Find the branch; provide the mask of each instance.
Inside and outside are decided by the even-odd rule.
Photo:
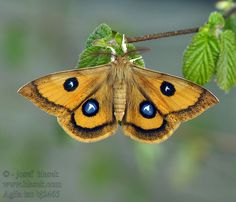
[[[163,38],[168,37],[182,35],[187,34],[194,33],[198,32],[199,28],[200,27],[196,27],[194,28],[184,29],[182,30],[172,31],[159,33],[155,34],[151,34],[138,37],[134,37],[130,38],[128,37],[126,38],[128,43],[144,41],[150,40]]]
[[[150,34],[142,36],[136,37],[128,37],[126,38],[128,43],[139,42],[144,41],[157,39],[169,37],[181,35],[190,34],[198,32],[198,31],[200,27],[194,27],[196,28],[191,28],[185,29],[174,31],[165,32],[154,34]],[[236,6],[235,4],[232,8],[225,12],[226,13],[222,16],[226,19],[236,12]]]

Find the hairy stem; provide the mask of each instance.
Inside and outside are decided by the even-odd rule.
[[[168,37],[176,36],[181,35],[190,34],[198,32],[198,31],[200,27],[195,27],[193,28],[189,28],[180,30],[164,32],[160,33],[144,35],[145,36],[133,37],[127,37],[126,39],[128,43],[131,43],[144,41],[158,39]],[[236,6],[235,4],[232,8],[225,12],[224,17],[226,19],[236,12]]]

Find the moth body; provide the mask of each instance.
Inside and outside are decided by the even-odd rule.
[[[126,82],[125,84],[124,80],[116,80],[113,86],[114,95],[113,99],[114,105],[114,114],[117,120],[120,121],[121,121],[124,115],[126,104]]]
[[[130,82],[131,77],[130,76],[130,65],[129,61],[125,58],[121,57],[117,57],[117,59],[112,63],[112,67],[111,68],[113,69],[112,78],[113,94],[114,114],[115,116],[117,121],[122,121],[123,117],[125,113],[127,92],[127,84],[131,83]]]

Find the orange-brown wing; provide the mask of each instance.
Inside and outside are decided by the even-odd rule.
[[[178,126],[177,122],[173,122],[172,127],[170,128],[165,117],[159,110],[156,103],[155,103],[145,95],[141,92],[136,83],[136,85],[128,87],[127,100],[125,114],[122,121],[122,126],[126,134],[132,138],[138,140],[142,142],[146,142],[150,143],[155,142],[160,142],[168,137],[164,135],[168,130],[172,130]]]
[[[58,117],[58,120],[61,126],[73,137],[78,140],[88,142],[95,141],[106,137],[114,131],[116,127],[116,123],[114,120],[111,89],[106,86],[109,73],[110,73],[110,65],[105,65],[97,68],[89,68],[55,73],[40,78],[28,83],[18,90],[19,93],[27,98],[40,108],[48,113]],[[96,115],[88,116],[82,111],[86,101],[93,97],[96,98],[99,105],[99,110]],[[102,98],[101,93],[108,94],[111,96],[103,97]]]
[[[106,79],[108,75],[109,71],[109,66],[104,66],[97,68],[90,68],[73,70],[55,73],[44,76],[26,84],[18,90],[18,93],[22,95],[27,98],[40,108],[50,114],[57,116],[62,116],[66,114],[70,113],[88,97],[96,91]]]
[[[101,85],[99,89],[93,94],[85,99],[72,113],[61,117],[58,117],[58,121],[65,131],[72,137],[80,141],[85,142],[92,142],[104,139],[110,135],[116,130],[118,125],[114,115],[113,100],[113,93],[112,88],[108,86],[105,81],[105,83]]]
[[[132,137],[141,141],[152,143],[158,143],[168,138],[179,125],[182,122],[194,118],[211,106],[218,103],[218,99],[207,90],[189,81],[173,76],[133,66],[131,67],[134,86],[133,89],[133,97],[135,97],[135,101],[128,95],[128,101],[125,118],[123,121],[123,126],[126,133]],[[145,117],[145,113],[150,114],[154,113],[153,117]],[[142,102],[146,102],[146,105],[142,106]],[[135,96],[139,91],[140,96]],[[132,109],[135,109],[133,113]]]

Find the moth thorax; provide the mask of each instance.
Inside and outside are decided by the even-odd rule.
[[[125,80],[116,80],[116,82],[114,82],[113,91],[114,89],[114,99],[113,97],[114,105],[114,114],[117,120],[117,121],[121,121],[124,115],[126,102],[126,85],[124,81]]]

